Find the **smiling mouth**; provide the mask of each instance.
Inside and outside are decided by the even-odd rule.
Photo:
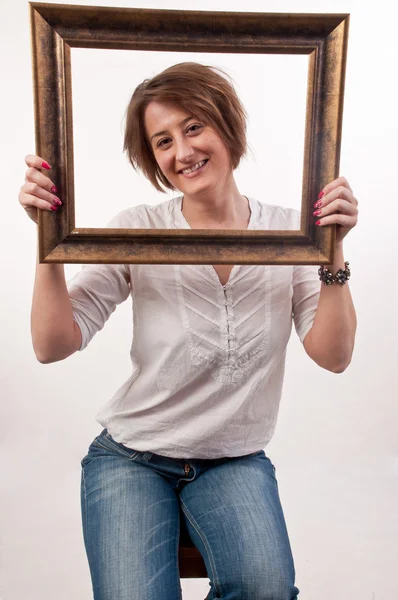
[[[205,159],[200,161],[191,167],[184,169],[179,171],[179,173],[187,175],[188,174],[190,174],[196,171],[202,167],[207,163],[209,159]]]

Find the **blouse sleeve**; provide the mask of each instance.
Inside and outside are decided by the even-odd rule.
[[[73,309],[73,318],[80,328],[82,336],[82,343],[79,350],[85,349],[88,344],[97,332],[101,330],[110,316],[115,310],[117,305],[126,300],[130,293],[130,272],[128,265],[112,264],[100,264],[98,265],[85,265],[77,275],[67,282],[67,286]],[[123,227],[121,215],[117,215],[107,226],[116,228]]]
[[[311,328],[314,320],[319,298],[320,288],[321,283],[319,279],[318,270],[319,266],[293,266],[293,298],[292,303],[293,317],[296,331],[302,343],[306,335]]]

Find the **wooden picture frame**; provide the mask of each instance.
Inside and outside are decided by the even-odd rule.
[[[320,189],[338,176],[349,19],[348,14],[293,14],[192,11],[117,8],[35,3],[30,3],[34,86],[36,152],[54,165],[51,175],[63,200],[63,205],[55,214],[39,210],[39,261],[49,263],[256,264],[328,264],[333,261],[335,226],[316,227],[312,213],[314,201]],[[232,53],[308,54],[308,73],[301,217],[300,230],[291,231],[168,229],[131,229],[75,228],[71,72],[71,47],[87,48]]]

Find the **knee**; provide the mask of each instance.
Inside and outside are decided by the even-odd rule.
[[[286,573],[279,573],[273,572],[263,573],[259,572],[255,574],[251,573],[242,573],[240,578],[221,585],[221,593],[215,596],[221,600],[224,598],[240,600],[297,600],[297,596],[299,591]]]
[[[247,582],[246,585],[242,585],[241,591],[237,594],[236,598],[251,600],[297,600],[298,589],[292,584],[287,581],[283,578],[278,577],[274,577],[271,581],[268,577],[264,582],[263,578]]]

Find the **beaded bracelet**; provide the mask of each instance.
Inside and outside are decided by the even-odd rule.
[[[348,260],[345,264],[345,269],[339,269],[334,276],[326,267],[322,266],[318,269],[319,278],[323,283],[325,285],[330,285],[334,283],[339,283],[342,285],[346,283],[350,279],[351,273],[349,266]]]

